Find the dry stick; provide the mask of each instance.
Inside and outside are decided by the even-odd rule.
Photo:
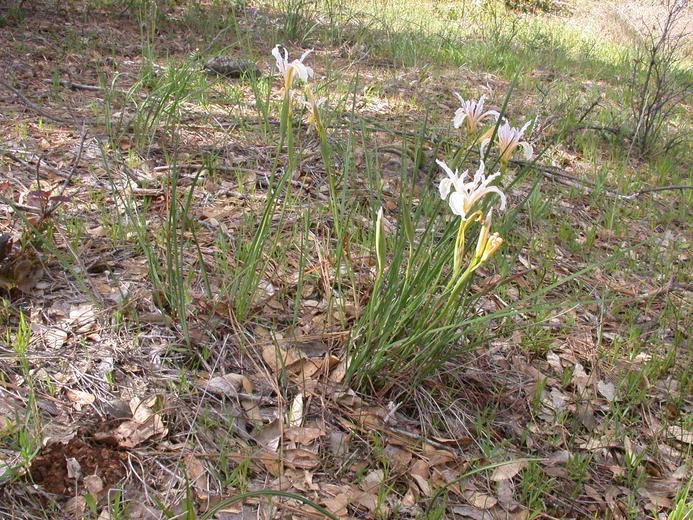
[[[59,116],[54,115],[47,112],[39,106],[30,100],[21,92],[8,83],[2,78],[0,78],[0,86],[2,86],[14,93],[25,105],[47,119],[62,123],[74,123],[74,121],[68,120]]]
[[[44,218],[49,216],[61,205],[63,201],[62,197],[67,187],[71,182],[76,170],[77,166],[80,161],[82,156],[84,143],[87,135],[85,123],[83,124],[77,153],[74,160],[70,171],[62,186],[60,191],[57,196],[54,203],[45,211]]]
[[[90,85],[78,83],[73,82],[69,80],[58,80],[57,83],[62,86],[63,86],[72,90],[79,90],[92,91],[97,92],[102,90],[101,86]],[[53,84],[55,80],[49,79],[44,79],[44,83]]]
[[[0,149],[0,155],[5,156],[11,160],[28,168],[34,169],[35,165],[31,163],[22,159],[10,151],[5,149]],[[69,178],[69,175],[46,163],[42,161],[41,167],[49,171],[57,176],[61,177],[65,179]],[[40,163],[40,159],[36,163]]]

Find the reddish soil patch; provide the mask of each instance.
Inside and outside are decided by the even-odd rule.
[[[41,485],[47,492],[64,495],[73,495],[75,491],[75,481],[85,476],[96,474],[100,477],[106,489],[121,479],[125,474],[125,468],[123,464],[127,459],[127,453],[112,447],[94,442],[87,443],[82,439],[75,437],[66,444],[57,443],[48,446],[33,460],[30,470],[30,476],[34,483]],[[73,458],[79,463],[81,475],[77,478],[68,476],[68,460]]]

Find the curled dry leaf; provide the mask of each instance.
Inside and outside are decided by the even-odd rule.
[[[686,430],[681,427],[677,425],[673,425],[668,428],[668,432],[670,436],[671,436],[680,442],[687,444],[693,444],[693,431]]]
[[[302,448],[293,448],[291,449],[284,449],[282,453],[283,457],[282,460],[285,466],[292,468],[303,469],[308,470],[313,469],[319,466],[320,462],[316,453],[312,451]]]
[[[465,498],[470,504],[476,508],[481,509],[491,509],[497,504],[498,500],[493,496],[482,493],[475,491],[470,490],[464,493]]]
[[[82,519],[86,510],[87,503],[85,497],[81,496],[76,496],[71,498],[64,504],[62,509],[65,514],[72,518],[78,520]]]
[[[325,431],[319,428],[301,427],[293,427],[288,429],[284,433],[285,437],[290,441],[299,444],[310,444],[320,437],[325,435]]]
[[[89,405],[95,402],[95,397],[93,394],[79,390],[66,389],[65,394],[67,398],[81,408],[80,406]]]
[[[143,422],[133,421],[126,421],[120,424],[116,429],[111,432],[111,436],[122,448],[133,448],[152,438],[163,438],[168,432],[168,431],[159,415],[153,415]]]
[[[221,376],[214,377],[209,380],[205,387],[208,392],[218,395],[221,395],[231,397],[236,397],[239,391],[250,394],[253,389],[251,382],[243,375],[232,373],[228,373]]]
[[[615,394],[616,392],[614,384],[609,382],[599,381],[597,384],[597,390],[607,401],[612,402],[615,400]]]
[[[527,465],[526,461],[516,461],[505,464],[496,468],[495,469],[490,477],[492,481],[501,481],[511,479],[515,476]]]
[[[85,476],[83,480],[85,488],[90,494],[95,496],[103,490],[104,486],[102,479],[98,475],[95,474],[91,475]]]
[[[300,373],[303,362],[304,356],[298,349],[294,348],[287,349],[271,344],[264,347],[262,352],[262,356],[264,360],[271,369],[275,373],[281,370],[286,369],[293,373]]]
[[[205,468],[201,461],[191,453],[187,453],[184,458],[184,462],[187,479],[194,490],[196,495],[199,500],[206,500],[209,496],[207,481],[206,476],[207,473]]]
[[[94,434],[94,438],[98,440],[104,440],[115,442],[120,446],[124,448],[132,448],[147,440],[154,438],[159,439],[165,437],[168,432],[159,414],[156,414],[150,407],[156,402],[156,396],[146,402],[142,402],[138,397],[134,397],[129,404],[132,414],[132,420],[127,420],[123,422],[116,428],[109,432],[98,432]]]
[[[277,452],[279,445],[279,441],[281,437],[282,427],[280,419],[276,419],[264,426],[254,437],[257,443],[266,449],[272,452]]]
[[[303,394],[299,392],[295,397],[292,403],[289,414],[288,421],[288,426],[292,428],[297,428],[301,426],[303,419]]]
[[[75,457],[71,457],[66,459],[67,474],[68,478],[73,479],[79,479],[82,474],[81,466]]]

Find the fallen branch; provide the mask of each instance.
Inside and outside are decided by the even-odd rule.
[[[79,90],[92,91],[97,92],[102,90],[101,86],[90,85],[78,83],[73,82],[69,80],[58,80],[57,83],[62,86],[63,86],[72,90]],[[44,83],[53,84],[55,80],[49,79],[44,79]]]
[[[30,100],[20,91],[8,83],[2,78],[0,78],[0,86],[2,86],[9,90],[17,96],[23,104],[45,118],[56,122],[73,124],[74,120],[69,120],[57,115],[51,114]]]

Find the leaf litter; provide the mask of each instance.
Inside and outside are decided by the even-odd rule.
[[[632,493],[624,484],[628,459],[644,460],[643,485],[636,493],[640,512],[670,509],[676,489],[690,477],[691,431],[643,407],[643,421],[630,436],[618,437],[605,419],[622,398],[615,382],[616,367],[598,363],[592,316],[585,312],[561,341],[558,336],[547,355],[532,357],[521,350],[524,334],[463,361],[453,374],[421,390],[420,403],[440,385],[458,392],[445,412],[431,421],[433,406],[423,411],[360,395],[343,384],[349,361],[341,349],[345,331],[322,325],[354,319],[362,302],[345,297],[341,310],[328,313],[324,286],[331,286],[330,259],[318,251],[310,269],[276,272],[262,279],[253,303],[263,324],[240,331],[225,300],[207,297],[200,286],[191,296],[198,319],[199,343],[212,352],[182,350],[179,336],[168,326],[155,292],[148,284],[146,262],[132,245],[112,247],[103,225],[93,226],[79,245],[57,235],[58,250],[70,253],[99,304],[87,303],[76,278],[47,253],[41,260],[22,245],[12,208],[0,205],[0,242],[0,286],[29,317],[32,337],[27,358],[37,384],[35,410],[69,435],[46,437],[20,480],[2,484],[3,513],[31,506],[24,493],[30,483],[57,497],[65,513],[78,517],[87,510],[87,494],[95,497],[105,513],[108,491],[120,486],[131,504],[144,495],[165,497],[179,508],[190,485],[200,512],[243,490],[273,489],[298,491],[341,517],[417,517],[444,489],[450,513],[466,518],[527,518],[530,512],[520,501],[520,485],[535,465],[556,484],[546,495],[546,508],[575,516],[613,515],[621,518]],[[245,194],[244,184],[260,186],[269,168],[269,146],[211,131],[205,135],[186,129],[183,140],[192,168],[205,156],[199,143],[212,147],[224,166],[253,169],[240,183],[224,178],[204,178],[205,195],[196,195],[194,212],[204,227],[231,236],[240,229],[244,212],[257,212],[265,196],[262,190]],[[10,96],[0,103],[9,120],[30,134],[25,143],[9,125],[2,130],[10,147],[26,147],[25,162],[41,156],[31,168],[2,165],[14,178],[0,193],[18,203],[34,207],[47,203],[77,154],[79,134],[57,123],[51,128],[41,128],[19,100]],[[98,211],[83,189],[92,186],[109,193],[105,170],[89,163],[102,155],[89,140],[74,183],[67,187],[60,227],[77,216],[99,222]],[[17,67],[16,59],[2,53],[3,70],[14,70],[17,83],[58,115],[103,99],[99,93],[61,90],[62,101],[50,97],[44,79],[54,75],[45,63],[37,63],[30,74]],[[27,373],[3,367],[0,400],[3,417],[18,417],[32,410]],[[286,340],[273,326],[286,312],[284,298],[305,276],[298,313],[301,337],[287,329]],[[635,298],[654,289],[641,279],[616,279],[597,272],[591,282]],[[153,148],[134,173],[142,183],[156,186],[168,166]],[[131,188],[132,197],[149,202],[153,226],[158,223],[168,197],[161,188]],[[314,200],[321,200],[317,162],[309,158],[298,184]],[[217,252],[216,232],[200,235],[201,259],[192,255],[185,262],[212,265]],[[47,42],[58,36],[51,24],[39,23],[36,29],[46,35],[26,43],[35,52],[52,54]],[[140,30],[132,24],[113,20],[102,30],[113,31],[137,46]],[[359,101],[363,115],[389,116],[395,105],[376,99]],[[2,435],[0,467],[20,467],[18,451]],[[585,456],[596,461],[580,490],[573,485],[574,467]],[[94,76],[95,55],[83,69],[80,56],[69,55],[64,62],[68,71]],[[300,519],[311,514],[295,501],[273,501],[273,506]],[[228,511],[271,513],[266,501],[253,499]],[[484,432],[474,431],[474,419],[489,406],[498,412]],[[569,251],[561,251],[557,272],[576,272],[577,260]],[[138,64],[117,55],[118,65],[108,72],[136,75]],[[604,323],[604,338],[625,334],[617,316]],[[191,124],[209,125],[209,118],[227,115],[191,111]],[[565,427],[564,420],[576,418],[584,425],[573,439]],[[672,382],[665,390],[641,380],[646,391],[685,393]],[[363,79],[375,81],[382,71],[367,62]],[[10,420],[0,423],[0,431],[16,436],[19,425]],[[580,199],[566,201],[566,213],[582,211]],[[493,469],[466,477],[472,468],[502,463]],[[389,192],[396,193],[398,173],[387,179]],[[656,317],[658,309],[642,307],[643,319]],[[494,442],[493,456],[480,449],[481,442]],[[124,318],[124,328],[114,331],[112,316]],[[661,443],[656,454],[644,445],[655,438]],[[361,284],[368,284],[370,268],[364,261]],[[128,167],[113,155],[114,166],[126,175]],[[18,313],[0,316],[16,327]],[[3,360],[18,361],[17,354],[2,351]],[[398,172],[402,162],[396,161],[383,169]],[[180,53],[184,41],[168,34]],[[44,179],[31,189],[37,169]],[[0,36],[5,40],[16,30],[4,28]],[[100,27],[84,21],[86,30],[97,31]],[[124,209],[108,201],[122,216]],[[633,237],[643,232],[634,224]],[[375,136],[386,143],[391,135]]]

